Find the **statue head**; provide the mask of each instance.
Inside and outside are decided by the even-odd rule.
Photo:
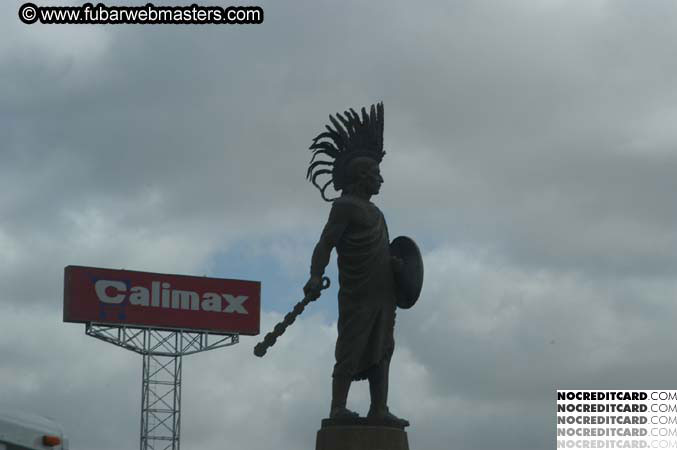
[[[379,163],[372,158],[361,156],[353,159],[347,164],[346,171],[346,185],[341,192],[348,193],[364,196],[368,196],[377,195],[384,180],[381,175],[380,170]]]
[[[344,193],[358,189],[369,195],[377,194],[383,180],[380,175],[378,165],[385,154],[383,150],[383,104],[379,103],[371,106],[369,114],[363,106],[361,110],[361,116],[351,108],[342,115],[337,113],[336,118],[330,115],[329,118],[333,128],[327,124],[326,131],[315,137],[310,148],[313,154],[307,173],[307,177],[320,191],[323,199],[327,201],[333,200],[326,197],[325,191],[331,183],[335,190]],[[322,185],[318,184],[318,178],[326,174],[329,179]]]

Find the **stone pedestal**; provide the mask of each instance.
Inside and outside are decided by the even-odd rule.
[[[317,432],[316,450],[409,450],[407,435],[403,427],[389,421],[375,421],[363,418],[345,420],[323,419],[321,429]]]

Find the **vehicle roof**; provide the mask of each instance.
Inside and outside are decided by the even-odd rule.
[[[9,443],[26,445],[26,443],[16,441],[17,439],[21,440],[32,433],[36,432],[63,436],[64,432],[62,426],[50,418],[45,417],[32,413],[14,410],[0,409],[0,441],[4,440]]]

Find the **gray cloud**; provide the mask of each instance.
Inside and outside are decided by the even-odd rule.
[[[398,316],[393,409],[412,418],[411,448],[489,448],[512,432],[508,448],[543,448],[552,442],[551,415],[555,388],[669,388],[674,366],[663,351],[673,340],[677,226],[674,204],[677,135],[674,131],[676,63],[670,43],[677,39],[677,8],[673,2],[437,2],[414,8],[408,3],[308,2],[262,3],[267,19],[261,26],[149,27],[27,26],[17,21],[15,3],[3,4],[0,48],[0,327],[3,331],[0,399],[5,403],[53,414],[72,431],[74,448],[111,449],[136,445],[139,363],[134,356],[83,337],[77,326],[59,324],[63,266],[77,264],[166,272],[221,274],[214,258],[241,247],[263,262],[280,264],[291,278],[306,274],[311,240],[318,236],[329,209],[304,177],[310,140],[324,127],[328,114],[381,100],[386,104],[386,156],[382,168],[386,181],[378,202],[388,218],[391,234],[409,234],[420,241],[426,255],[426,286],[419,306]],[[201,448],[223,448],[225,434],[235,448],[295,448],[310,444],[327,408],[333,334],[332,316],[310,316],[298,322],[269,359],[254,361],[247,346],[186,359],[184,443]],[[367,390],[359,384],[352,400],[364,410]],[[251,417],[275,432],[258,435]],[[265,313],[265,329],[279,317]]]

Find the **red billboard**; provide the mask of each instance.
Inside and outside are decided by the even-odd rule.
[[[260,330],[260,281],[251,281],[166,274],[76,266],[66,266],[64,278],[64,322],[91,322],[124,325],[137,325],[161,328],[201,330],[217,333],[237,333],[247,335],[258,335]]]

